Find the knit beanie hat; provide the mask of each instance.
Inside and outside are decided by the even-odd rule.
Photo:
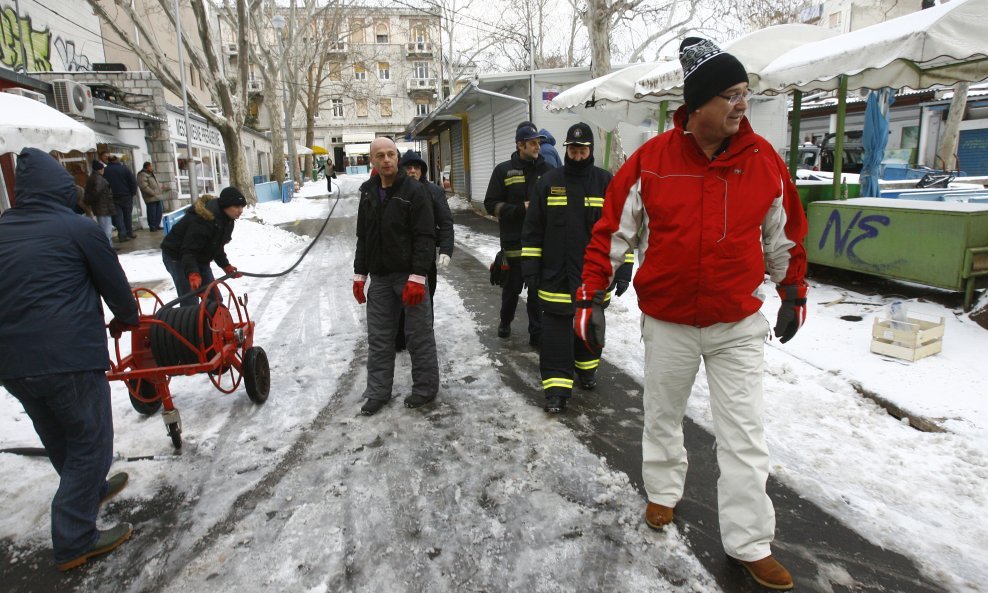
[[[247,206],[247,201],[239,189],[230,185],[222,190],[218,199],[218,204],[220,208],[226,208],[232,206]]]
[[[91,164],[91,167],[93,171],[95,171],[104,169],[104,165],[100,160],[96,159],[94,159]]]
[[[684,73],[684,99],[688,112],[692,113],[722,91],[739,83],[749,82],[745,67],[732,55],[723,51],[710,40],[694,37],[688,37],[681,42],[679,57]]]

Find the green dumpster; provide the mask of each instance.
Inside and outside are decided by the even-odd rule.
[[[811,263],[965,292],[964,310],[970,309],[976,278],[988,275],[988,204],[972,204],[960,202],[926,202],[903,199],[857,198],[837,201],[817,201],[810,203],[807,209],[809,231],[806,241],[807,258]]]

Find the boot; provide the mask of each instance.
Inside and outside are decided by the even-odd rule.
[[[361,414],[367,416],[375,415],[387,402],[388,400],[368,398],[361,408]]]
[[[648,502],[646,508],[644,516],[646,524],[651,528],[657,530],[661,530],[667,525],[673,521],[674,515],[674,509],[657,503]]]
[[[560,413],[565,410],[567,398],[559,395],[551,395],[546,397],[546,401],[543,409],[548,413],[553,414]]]
[[[130,523],[121,523],[107,530],[100,530],[98,539],[88,551],[70,560],[56,564],[57,571],[66,571],[78,567],[86,562],[91,558],[107,553],[113,550],[129,538],[133,529]]]
[[[510,323],[501,322],[498,327],[497,333],[498,337],[503,338],[509,338],[511,331]]]
[[[593,390],[597,386],[596,371],[587,372],[579,371],[577,373],[580,384],[583,389],[588,391]]]
[[[106,494],[101,498],[100,503],[101,505],[111,499],[124,489],[128,482],[130,476],[125,472],[119,472],[108,478],[107,481],[108,488]]]
[[[744,567],[756,582],[764,587],[775,590],[789,590],[793,588],[794,584],[790,573],[771,555],[760,560],[750,561],[734,560]]]
[[[434,400],[436,396],[436,393],[429,396],[418,394],[412,394],[404,399],[404,405],[408,408],[416,408],[424,405]]]

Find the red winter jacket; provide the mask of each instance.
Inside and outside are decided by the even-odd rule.
[[[642,312],[656,319],[699,327],[741,320],[759,310],[763,301],[758,293],[766,272],[778,285],[803,284],[806,266],[803,240],[807,231],[805,214],[784,162],[766,140],[754,133],[745,117],[726,150],[710,161],[685,129],[686,111],[683,106],[675,113],[675,128],[643,144],[618,171],[607,190],[602,219],[595,226],[585,256],[583,283],[591,290],[606,289],[626,254],[638,247],[640,264],[634,282]],[[640,179],[640,192],[631,190]]]

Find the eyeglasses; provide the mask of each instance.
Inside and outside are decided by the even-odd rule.
[[[745,91],[732,94],[728,96],[726,95],[717,95],[720,97],[728,101],[731,106],[735,105],[742,100],[748,102],[753,94],[753,92],[749,90],[745,90]]]

